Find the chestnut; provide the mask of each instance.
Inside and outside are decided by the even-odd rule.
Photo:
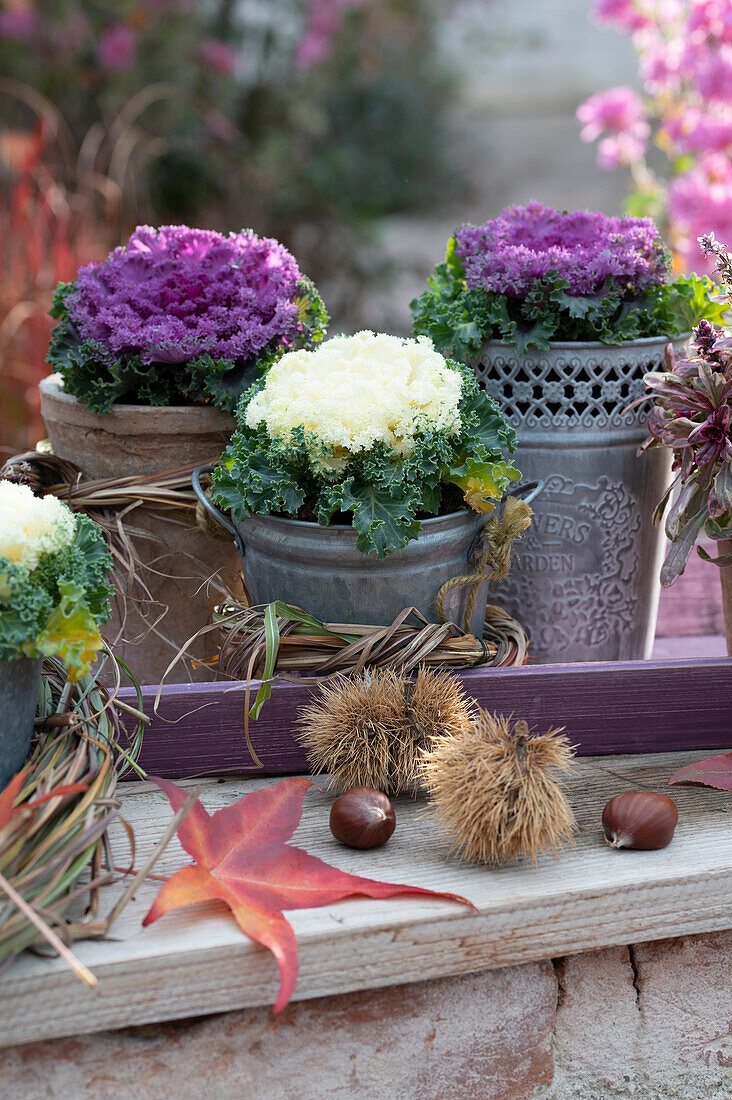
[[[394,809],[388,797],[380,791],[367,787],[360,786],[349,789],[333,803],[330,815],[330,829],[336,839],[347,846],[360,849],[376,848],[386,843],[394,832],[396,821]]]
[[[617,849],[622,847],[640,850],[654,850],[663,848],[671,842],[678,819],[678,813],[674,801],[666,795],[645,791],[628,791],[620,794],[609,801],[603,810],[602,821],[606,842]]]

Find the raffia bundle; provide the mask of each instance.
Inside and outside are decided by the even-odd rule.
[[[502,609],[491,605],[486,610],[483,641],[477,639],[452,623],[428,623],[416,608],[404,608],[389,626],[323,623],[299,608],[279,602],[249,607],[230,601],[217,607],[213,623],[205,631],[221,631],[221,643],[216,668],[229,677],[247,681],[244,733],[254,764],[262,767],[249,735],[249,718],[257,718],[277,679],[296,679],[300,683],[326,684],[334,678],[358,677],[371,670],[394,670],[401,678],[416,668],[467,668],[481,666],[499,667],[524,664],[528,653],[528,638],[523,628]],[[253,706],[249,705],[252,681],[260,681]],[[406,769],[388,767],[394,775]],[[321,768],[325,757],[313,762]],[[414,770],[411,765],[406,770],[411,776]]]

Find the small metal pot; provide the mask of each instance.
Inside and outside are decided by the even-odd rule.
[[[382,559],[361,553],[356,547],[357,533],[351,526],[322,526],[316,523],[271,516],[253,515],[238,526],[211,504],[200,486],[200,475],[212,467],[201,467],[193,474],[193,487],[205,507],[232,535],[241,556],[244,580],[254,605],[280,600],[301,607],[323,622],[387,625],[406,607],[416,607],[430,623],[438,621],[435,600],[440,587],[452,577],[469,574],[480,549],[484,517],[468,509],[422,521],[419,537]],[[462,626],[470,587],[464,586],[450,590],[445,597],[445,611],[449,618]],[[481,638],[490,581],[481,583],[469,625],[470,632]],[[541,486],[525,485],[511,493],[530,498]]]
[[[0,791],[4,788],[10,780],[23,766],[29,755],[40,685],[42,658],[18,658],[10,661],[0,661]]]

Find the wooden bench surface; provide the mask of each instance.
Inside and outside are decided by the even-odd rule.
[[[571,954],[607,946],[732,928],[732,796],[701,787],[666,787],[666,779],[677,768],[709,753],[683,753],[579,759],[568,790],[581,830],[576,843],[556,862],[544,857],[535,870],[518,864],[498,870],[463,866],[448,858],[449,843],[434,827],[426,801],[397,800],[397,830],[386,848],[364,853],[342,847],[329,835],[328,816],[332,796],[319,790],[310,791],[294,842],[348,872],[462,894],[479,908],[477,916],[456,903],[410,897],[379,901],[359,899],[287,914],[297,934],[300,964],[296,999],[433,978]],[[74,951],[99,979],[97,989],[86,989],[60,959],[25,954],[0,976],[0,1046],[273,1003],[278,985],[276,965],[268,952],[242,935],[225,908],[217,903],[176,911],[144,930],[140,923],[161,884],[147,879],[114,927],[111,941],[76,943]],[[681,818],[672,845],[659,852],[612,851],[603,841],[599,817],[608,798],[631,787],[668,791],[677,802]],[[122,814],[136,830],[138,866],[151,851],[173,816],[166,799],[152,784],[130,783],[122,787]],[[273,780],[233,778],[185,783],[200,788],[203,804],[212,811]],[[175,837],[154,870],[166,876],[189,861]],[[126,853],[121,827],[114,838],[117,863],[126,864]],[[104,906],[110,909],[122,885],[102,890]]]

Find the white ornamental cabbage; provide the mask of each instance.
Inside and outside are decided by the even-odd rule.
[[[513,451],[516,440],[496,401],[481,390],[472,370],[437,353],[430,341],[365,332],[331,339],[312,351],[288,352],[247,392],[237,412],[238,428],[213,475],[215,503],[230,510],[237,523],[253,515],[290,516],[325,526],[350,522],[357,533],[356,545],[360,552],[382,556],[399,550],[419,534],[422,516],[444,515],[456,509],[454,486],[462,490],[466,504],[477,512],[488,513],[520,473],[504,458],[504,450]]]
[[[75,518],[70,509],[57,498],[49,495],[41,498],[35,496],[29,487],[0,480],[0,558],[31,571],[35,569],[43,553],[53,553],[69,545],[74,538]]]
[[[300,427],[312,434],[337,461],[346,453],[355,454],[382,442],[397,455],[408,455],[415,449],[414,434],[429,428],[450,436],[460,429],[461,374],[438,353],[427,338],[409,339],[364,331],[355,335],[334,337],[310,351],[302,350],[287,353],[269,370],[263,388],[251,399],[246,410],[246,425],[253,429],[263,423],[271,439],[287,440],[292,430]]]

